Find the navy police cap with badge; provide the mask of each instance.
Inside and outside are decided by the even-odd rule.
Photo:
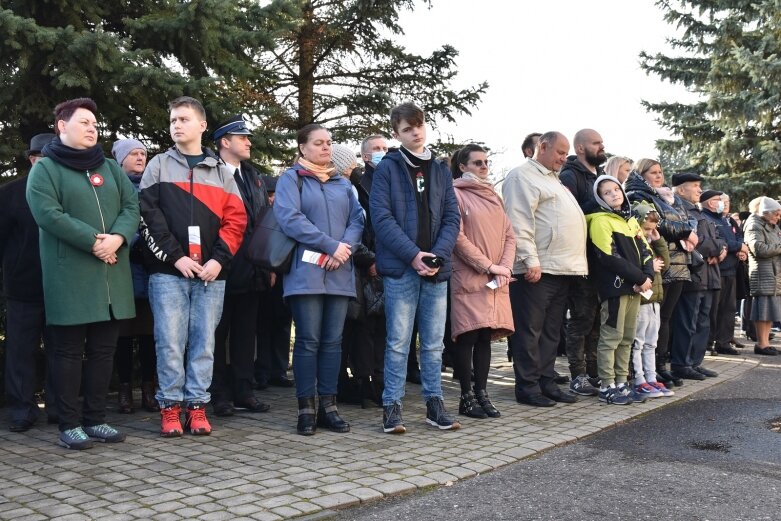
[[[217,141],[226,135],[246,135],[251,136],[252,134],[247,127],[245,122],[240,114],[232,117],[228,120],[220,124],[217,129],[215,129],[212,135],[213,140]]]

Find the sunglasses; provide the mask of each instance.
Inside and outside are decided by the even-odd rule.
[[[492,165],[490,160],[482,161],[484,160],[475,160],[470,162],[479,168],[485,167],[488,168]]]

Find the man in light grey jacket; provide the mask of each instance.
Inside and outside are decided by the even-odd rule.
[[[510,294],[516,330],[512,337],[516,397],[518,402],[534,406],[549,407],[558,402],[571,403],[578,400],[573,396],[562,393],[554,381],[554,366],[566,298],[572,277],[586,275],[588,271],[586,256],[587,229],[584,215],[573,195],[559,182],[558,171],[566,160],[569,144],[567,138],[559,132],[547,132],[540,137],[534,156],[508,174],[503,186],[505,208],[516,235],[516,255],[513,272],[518,280],[510,285]]]

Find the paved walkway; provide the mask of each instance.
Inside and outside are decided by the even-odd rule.
[[[382,410],[341,405],[340,413],[353,424],[349,435],[320,431],[312,438],[295,435],[295,399],[293,389],[262,391],[257,395],[272,405],[272,412],[258,415],[240,414],[228,419],[212,417],[214,432],[208,437],[160,438],[158,416],[140,412],[128,416],[111,413],[109,420],[129,433],[125,444],[99,446],[83,452],[65,450],[55,445],[57,426],[40,425],[21,435],[8,432],[5,411],[0,411],[0,477],[0,519],[31,520],[55,519],[62,521],[87,519],[118,520],[144,519],[277,520],[318,513],[428,487],[444,485],[512,463],[555,446],[571,442],[733,378],[761,363],[748,347],[744,356],[708,357],[706,366],[720,372],[720,377],[700,382],[689,381],[671,398],[660,398],[626,407],[603,405],[595,398],[582,399],[577,404],[538,409],[517,404],[514,399],[512,369],[505,356],[506,344],[496,342],[488,388],[503,417],[483,420],[462,418],[460,431],[440,432],[424,424],[425,408],[419,395],[420,386],[409,385],[403,416],[409,432],[400,436],[385,435],[380,429]],[[451,410],[457,410],[458,387],[449,374],[443,375],[446,403]],[[566,374],[565,359],[556,360],[559,371]]]

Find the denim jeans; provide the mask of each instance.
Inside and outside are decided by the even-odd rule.
[[[638,385],[648,382],[656,382],[656,349],[660,320],[660,305],[656,303],[640,304],[637,321],[635,339],[632,348],[632,360],[634,372],[634,384]]]
[[[215,333],[222,311],[225,285],[225,281],[214,281],[206,284],[199,279],[192,279],[166,274],[157,273],[150,276],[149,285],[149,298],[153,313],[159,388],[156,397],[162,407],[183,402],[187,405],[195,403],[207,403],[211,400],[208,389],[211,384],[213,372]]]
[[[410,266],[400,278],[385,277],[384,281],[385,287],[385,305],[387,332],[384,375],[385,385],[382,399],[385,406],[400,403],[405,393],[407,362],[412,334],[413,324],[417,321],[420,344],[420,363],[423,398],[442,397],[441,380],[441,364],[447,305],[447,284],[430,282],[421,278]]]
[[[293,367],[297,398],[308,398],[316,395],[325,396],[336,395],[338,378],[341,360],[341,350],[342,336],[349,298],[345,296],[319,294],[315,295],[298,295],[287,297],[295,325],[295,339],[293,351]]]

